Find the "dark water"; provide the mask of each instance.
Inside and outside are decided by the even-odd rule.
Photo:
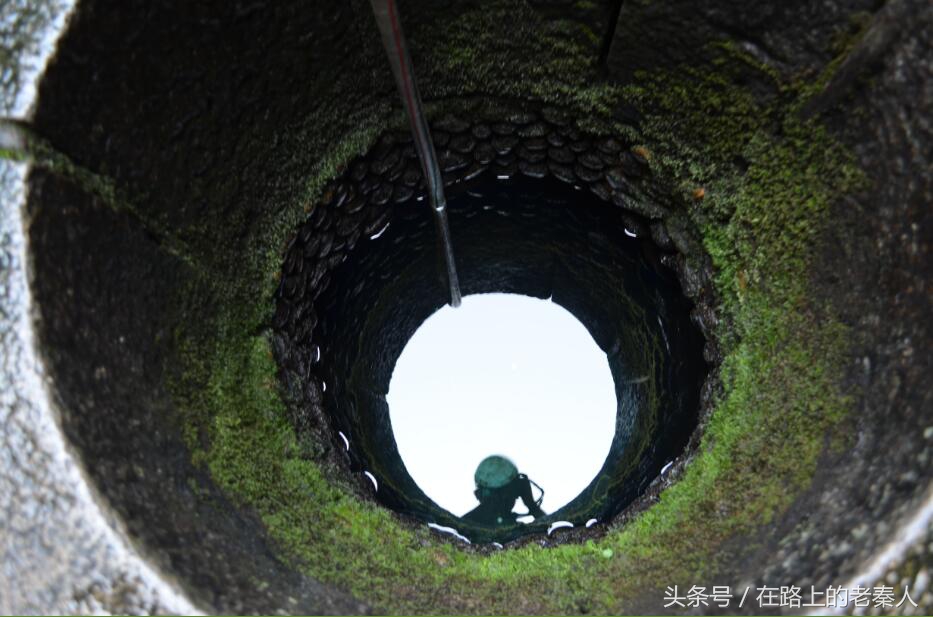
[[[578,497],[555,512],[542,514],[530,524],[518,523],[503,505],[486,505],[465,520],[440,508],[411,480],[395,445],[385,397],[396,358],[420,324],[447,301],[444,273],[428,208],[424,201],[396,207],[388,225],[361,242],[334,274],[334,282],[316,303],[321,306],[322,378],[326,381],[325,408],[331,423],[349,439],[351,468],[371,473],[378,483],[377,497],[387,506],[429,523],[453,529],[473,541],[507,541],[528,533],[547,531],[555,522],[566,521],[578,527],[611,518],[637,497],[684,447],[697,422],[698,392],[707,370],[702,357],[703,338],[688,316],[692,305],[682,294],[674,273],[662,264],[657,246],[627,228],[620,209],[558,180],[480,178],[468,185],[449,189],[450,225],[464,294],[503,292],[551,299],[578,317],[607,355],[618,399],[615,435],[604,467]],[[497,500],[501,504],[521,498],[522,486]]]

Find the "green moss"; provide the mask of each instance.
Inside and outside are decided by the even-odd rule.
[[[612,110],[620,97],[621,89],[599,78],[597,65],[600,37],[582,20],[545,20],[531,5],[502,0],[475,7],[465,7],[457,12],[445,28],[437,28],[436,24],[417,30],[417,37],[413,37],[413,55],[424,75],[423,83],[430,86],[425,99],[461,96],[489,95],[558,104],[600,128],[600,133],[625,131],[624,124],[612,120]]]
[[[484,613],[622,612],[635,609],[631,598],[661,598],[660,585],[706,581],[718,569],[717,549],[738,534],[747,534],[776,519],[811,482],[826,437],[846,414],[846,399],[836,388],[848,333],[825,309],[809,299],[811,250],[835,196],[852,189],[858,177],[844,153],[818,125],[799,122],[796,112],[802,89],[781,83],[778,98],[764,106],[729,76],[754,71],[760,80],[774,77],[726,45],[711,73],[682,68],[675,74],[640,75],[635,84],[623,90],[594,78],[591,55],[564,38],[566,24],[533,31],[528,64],[505,71],[498,62],[513,51],[486,39],[502,27],[492,14],[468,14],[426,46],[439,51],[431,63],[464,78],[456,88],[440,85],[433,94],[439,98],[488,92],[564,105],[586,120],[580,124],[601,132],[632,130],[613,122],[610,112],[622,97],[647,113],[640,140],[649,152],[657,182],[673,187],[679,213],[693,221],[716,268],[715,286],[721,300],[722,390],[697,454],[679,481],[661,495],[661,502],[599,540],[544,549],[536,544],[490,553],[457,547],[355,495],[305,455],[287,421],[276,383],[276,369],[262,325],[269,314],[283,242],[328,179],[371,142],[392,115],[378,110],[310,173],[305,192],[254,241],[256,252],[235,278],[193,282],[187,294],[218,305],[213,321],[181,324],[175,336],[182,365],[174,387],[195,458],[234,501],[257,512],[284,558],[309,576],[348,591],[384,613],[447,612]],[[690,195],[702,186],[705,197],[697,202]]]
[[[850,15],[848,27],[837,32],[833,38],[828,51],[833,55],[832,59],[813,79],[801,84],[801,97],[815,96],[824,90],[830,83],[832,79],[849,55],[867,32],[871,24],[871,14],[866,12],[857,12]]]
[[[54,147],[46,140],[34,133],[30,126],[19,121],[0,118],[0,130],[9,134],[9,147],[0,149],[0,158],[18,162],[27,162],[37,169],[43,169],[69,180],[79,189],[95,197],[98,203],[116,213],[127,215],[141,224],[167,253],[171,254],[190,266],[199,275],[204,273],[204,268],[193,255],[186,243],[178,237],[176,233],[142,210],[138,204],[144,201],[144,196],[131,197],[121,190],[109,175],[96,172],[76,163],[68,156]]]

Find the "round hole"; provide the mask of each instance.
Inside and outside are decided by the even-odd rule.
[[[606,354],[597,345],[585,327],[569,311],[551,301],[515,294],[492,293],[467,296],[460,308],[443,307],[426,320],[409,341],[396,363],[387,397],[393,433],[403,462],[412,478],[435,503],[459,517],[476,507],[474,473],[483,458],[493,454],[505,455],[545,491],[541,506],[546,513],[556,511],[582,492],[602,468],[614,439],[616,419],[616,393]]]
[[[294,403],[291,419],[308,456],[327,457],[329,468],[360,494],[402,514],[404,519],[451,528],[474,543],[507,542],[529,534],[545,535],[552,524],[563,521],[582,528],[591,517],[607,522],[646,491],[665,465],[679,456],[697,425],[698,394],[705,374],[702,336],[690,316],[693,305],[682,293],[668,255],[660,254],[649,233],[627,234],[625,228],[645,229],[645,221],[554,178],[512,177],[505,181],[483,174],[451,188],[448,203],[465,306],[449,310],[432,221],[414,199],[388,213],[378,208],[363,216],[340,208],[321,207],[300,232],[287,257],[275,343],[288,395]],[[512,525],[508,509],[500,525],[496,516],[463,516],[478,505],[473,474],[485,456],[504,455],[545,491],[543,511]],[[497,298],[524,304],[507,326],[504,311],[476,320],[475,327],[455,326],[468,341],[443,337],[412,372],[410,394],[426,397],[421,414],[414,413],[407,428],[396,379],[405,373],[406,357],[446,314],[452,322],[470,321],[470,304]],[[492,349],[533,326],[529,306],[549,308],[575,328],[581,345],[591,347],[592,363],[575,361],[553,326],[544,326],[514,344],[532,350],[536,359],[556,366],[527,371],[531,381],[524,392],[513,377],[509,353]],[[512,490],[496,494],[496,503],[521,514],[540,494],[533,484],[517,481]],[[485,441],[469,431],[485,423],[488,413],[501,423],[513,416],[507,439]],[[351,241],[341,216],[365,225],[364,234],[385,230],[375,241],[363,235],[345,255],[332,255],[334,247]],[[519,391],[475,385],[477,371],[486,369]],[[544,446],[544,462],[524,453],[515,440],[525,438]],[[528,401],[535,393],[565,411],[563,418]],[[578,370],[599,385],[574,388],[570,374]],[[549,479],[547,466],[559,467],[574,480]],[[477,343],[476,360],[461,357],[465,346]],[[579,417],[585,410],[599,415],[601,427]],[[318,363],[308,359],[316,345],[321,350]],[[463,459],[453,459],[454,445],[463,450]],[[378,481],[378,488],[364,475],[367,471]],[[342,189],[349,195],[366,187]],[[456,391],[450,378],[466,390]]]

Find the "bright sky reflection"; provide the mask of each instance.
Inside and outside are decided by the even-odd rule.
[[[580,322],[563,308],[553,302],[512,294],[486,294],[464,297],[461,308],[444,307],[428,319],[407,344],[395,367],[388,396],[392,424],[401,457],[415,482],[440,506],[459,516],[475,507],[473,474],[479,462],[489,454],[505,454],[546,491],[542,508],[549,514],[573,499],[594,477],[606,459],[615,429],[616,397],[606,356]]]

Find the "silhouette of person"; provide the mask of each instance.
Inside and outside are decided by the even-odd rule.
[[[479,465],[474,476],[476,488],[474,493],[480,504],[461,518],[471,523],[491,526],[502,525],[515,525],[518,517],[527,515],[512,512],[516,499],[520,499],[532,517],[538,518],[546,514],[540,507],[543,493],[537,500],[533,497],[531,487],[533,483],[525,474],[520,474],[514,463],[504,456],[495,455],[485,458]]]

